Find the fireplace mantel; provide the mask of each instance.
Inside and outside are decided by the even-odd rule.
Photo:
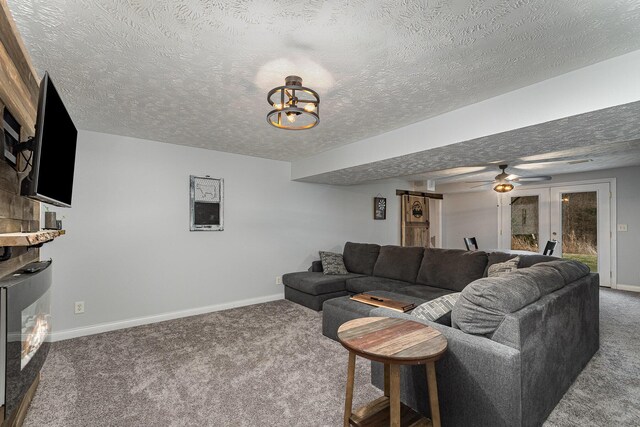
[[[50,241],[60,236],[65,234],[65,230],[42,230],[35,232],[24,232],[4,233],[0,233],[0,247],[25,247],[39,245]]]

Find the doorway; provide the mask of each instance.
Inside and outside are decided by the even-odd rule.
[[[600,286],[611,286],[612,273],[611,266],[610,187],[608,183],[604,184],[585,184],[551,188],[551,236],[558,241],[554,255],[560,257],[568,259],[575,259],[588,265],[592,272],[600,273]]]
[[[592,272],[600,273],[600,285],[609,287],[613,284],[612,261],[611,207],[611,183],[590,183],[549,187],[530,188],[523,190],[518,189],[500,196],[500,232],[499,240],[501,249],[514,249],[542,253],[547,240],[558,240],[553,256],[580,261],[589,266]]]

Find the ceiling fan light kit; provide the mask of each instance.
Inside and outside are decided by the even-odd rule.
[[[504,193],[512,191],[514,187],[513,184],[506,182],[501,182],[499,183],[493,187],[493,190],[499,193]]]
[[[483,182],[487,183],[476,187],[480,187],[491,184],[493,190],[499,193],[506,193],[512,191],[516,185],[520,185],[524,183],[547,181],[552,179],[551,176],[537,176],[521,177],[514,174],[510,174],[506,172],[508,165],[504,164],[497,166],[501,169],[501,173],[495,176],[494,180],[490,181],[475,181],[478,182]],[[473,181],[468,183],[474,183]]]
[[[302,77],[291,75],[285,78],[285,86],[279,86],[269,91],[267,98],[268,102],[274,109],[267,114],[267,122],[276,128],[290,130],[301,130],[313,128],[319,124],[319,107],[320,99],[318,94],[314,90],[302,86]]]

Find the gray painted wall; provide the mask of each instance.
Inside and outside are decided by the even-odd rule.
[[[628,232],[617,232],[617,283],[623,285],[640,286],[640,166],[612,169],[589,172],[559,175],[553,177],[552,184],[608,178],[616,178],[616,196],[617,224],[627,224]],[[447,188],[454,188],[454,185],[436,189],[445,192],[443,215],[444,224],[443,231],[446,247],[457,248],[464,248],[462,237],[475,235],[478,239],[481,248],[497,248],[498,226],[498,213],[496,193],[490,190],[486,191],[459,193],[447,193]]]
[[[75,329],[215,305],[282,296],[283,287],[275,284],[275,277],[287,272],[306,270],[319,250],[341,251],[345,240],[399,244],[399,205],[394,189],[406,187],[406,182],[384,181],[370,185],[341,187],[291,182],[289,163],[186,147],[105,134],[82,131],[79,136],[72,209],[53,208],[63,220],[67,235],[42,247],[42,258],[54,258],[53,329],[56,334]],[[225,230],[221,232],[189,232],[189,174],[225,178]],[[373,221],[373,198],[379,193],[388,198],[387,221]],[[73,315],[74,301],[85,301],[86,313]],[[95,330],[71,334],[81,335]]]
[[[480,249],[493,249],[498,248],[498,200],[495,192],[477,192],[444,194],[443,205],[443,227],[444,247],[461,249],[465,248],[463,241],[463,237],[477,237]]]

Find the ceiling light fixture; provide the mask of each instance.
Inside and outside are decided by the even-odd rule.
[[[513,184],[506,182],[500,182],[494,186],[493,190],[499,193],[504,193],[512,191],[514,187]]]
[[[493,188],[493,190],[499,193],[506,193],[511,191],[514,189],[514,185],[510,181],[511,176],[505,172],[507,165],[499,165],[500,170],[501,168],[501,173],[495,177],[495,181],[496,185]]]
[[[274,109],[267,114],[267,122],[273,126],[281,129],[296,130],[310,129],[319,124],[319,95],[311,89],[302,86],[302,78],[297,76],[288,76],[285,80],[285,85],[277,87],[269,91],[267,98],[268,102]]]

